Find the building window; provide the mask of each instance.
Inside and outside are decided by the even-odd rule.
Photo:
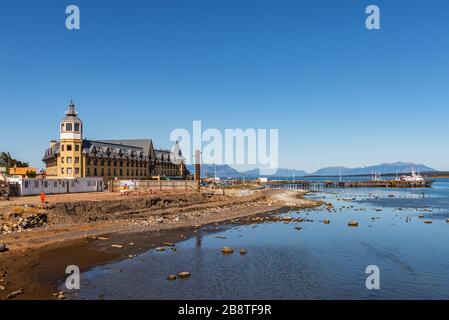
[[[67,146],[67,151],[72,151],[72,146],[73,145],[69,144]]]
[[[57,188],[58,184],[57,181],[54,181],[54,188]]]
[[[86,170],[87,176],[90,176],[90,169],[89,166]]]
[[[66,131],[72,131],[72,123],[66,123]]]
[[[79,174],[79,168],[75,168],[75,174]]]
[[[61,151],[64,151],[64,147],[65,147],[62,143],[61,147]]]
[[[79,157],[75,157],[75,163],[79,163]]]
[[[79,151],[80,146],[77,144],[75,146],[75,151]]]
[[[67,168],[67,174],[72,174],[72,168]]]
[[[97,168],[94,168],[94,176],[97,176]]]
[[[61,168],[61,174],[64,174],[64,168]]]
[[[37,188],[39,187],[39,181],[34,181],[34,187]]]
[[[65,162],[64,157],[61,157],[61,163],[64,163]]]
[[[74,130],[75,132],[79,132],[80,130],[80,124],[79,123],[75,123],[74,126]]]
[[[64,124],[61,124],[61,131],[64,131]]]
[[[45,181],[44,183],[44,187],[47,188],[48,188],[48,181]]]
[[[72,157],[67,157],[67,163],[72,163]]]

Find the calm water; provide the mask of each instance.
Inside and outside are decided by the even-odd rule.
[[[329,212],[324,208],[308,211],[290,212],[285,215],[302,217],[313,221],[298,224],[304,228],[299,231],[294,228],[298,223],[271,222],[248,225],[230,225],[218,233],[211,232],[215,227],[204,227],[196,237],[177,244],[178,251],[157,252],[152,250],[132,259],[96,268],[82,274],[81,289],[73,298],[96,299],[102,293],[106,299],[432,299],[449,298],[449,224],[445,220],[449,215],[449,179],[438,179],[432,189],[399,190],[395,189],[356,189],[340,190],[335,194],[312,194],[311,198],[323,199],[334,204],[336,212]],[[380,290],[366,290],[365,285],[367,265],[377,265],[380,269]],[[191,279],[168,281],[165,276],[187,270],[192,273]],[[222,255],[220,249],[224,246],[230,246],[237,250],[233,255]],[[348,228],[347,222],[354,219],[360,223],[358,228]],[[240,248],[248,249],[248,254],[242,257],[238,252]],[[327,226],[319,221],[326,218],[332,222]],[[422,220],[432,220],[433,224],[424,224]],[[419,219],[418,214],[424,214],[426,219]]]

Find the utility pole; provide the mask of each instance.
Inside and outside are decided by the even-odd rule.
[[[200,150],[196,150],[195,153],[195,179],[197,183],[197,187],[198,191],[200,191],[201,173],[201,154]]]

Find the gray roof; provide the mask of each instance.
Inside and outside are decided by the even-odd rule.
[[[131,157],[140,158],[144,160],[148,159],[148,155],[142,147],[131,145],[118,144],[104,141],[100,141],[88,140],[84,139],[82,147],[82,152],[90,156],[103,157],[107,157],[118,158],[116,159]],[[60,153],[60,141],[50,148],[46,149],[43,159],[44,162],[54,157]]]
[[[144,152],[148,155],[153,155],[153,146],[152,139],[123,139],[119,140],[102,140],[98,142],[110,143],[119,145],[130,146],[141,148],[142,148]]]
[[[155,155],[157,160],[168,161],[170,160],[170,153],[172,153],[168,150],[155,149]]]
[[[84,140],[82,152],[92,156],[101,157],[114,157],[118,158],[135,157],[144,159],[148,159],[148,153],[141,147],[133,145],[116,143],[107,141],[102,141]]]
[[[59,149],[60,143],[58,142],[50,148],[46,149],[45,152],[44,156],[42,160],[43,161],[48,160],[56,156],[60,151]]]
[[[105,157],[106,158],[114,158],[121,159],[129,157],[134,158],[139,158],[144,160],[156,158],[161,161],[170,161],[170,150],[156,149],[158,150],[153,149],[153,144],[151,139],[135,139],[113,140],[88,140],[84,139],[82,147],[82,153],[99,158]],[[60,142],[57,142],[55,145],[47,149],[42,160],[45,161],[53,158],[60,153]],[[180,149],[178,154],[182,156]]]

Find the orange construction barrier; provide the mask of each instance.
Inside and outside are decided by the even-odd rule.
[[[43,192],[41,192],[40,197],[41,203],[44,204],[46,199],[46,194]]]

